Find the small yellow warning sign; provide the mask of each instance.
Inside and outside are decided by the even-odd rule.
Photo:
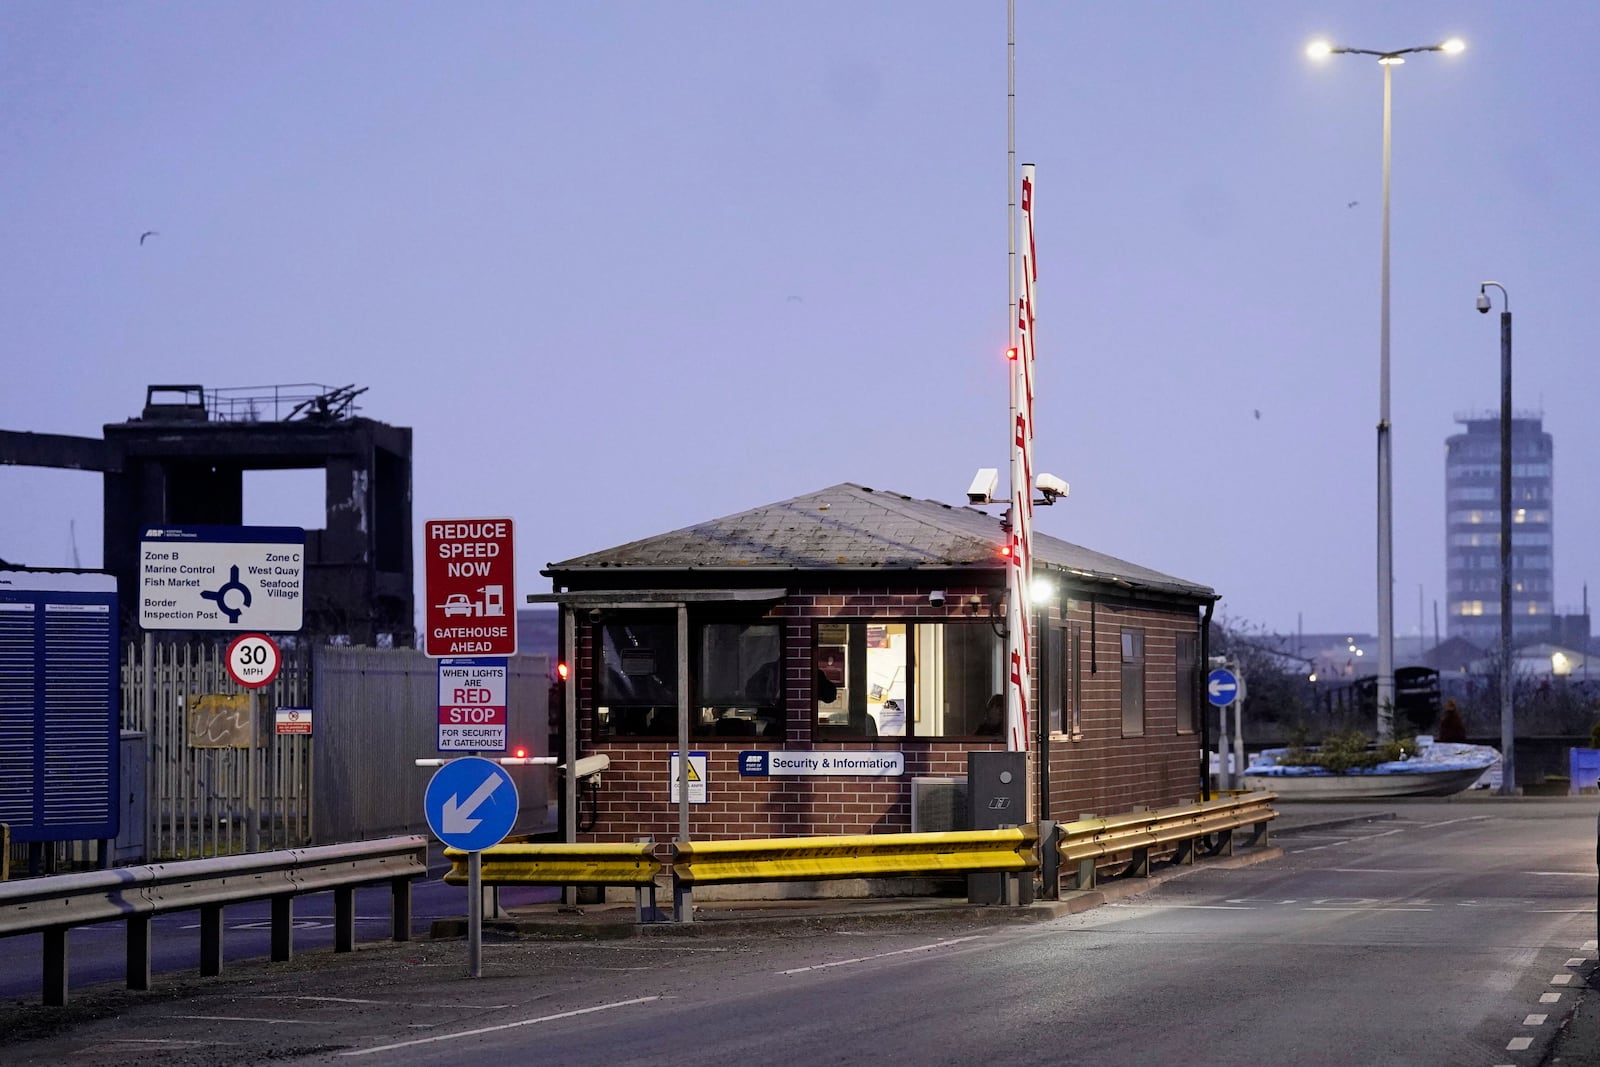
[[[690,752],[687,771],[688,799],[691,804],[703,804],[708,802],[707,777],[707,752]],[[680,796],[679,774],[680,762],[678,752],[671,752],[669,758],[669,801],[676,803]]]

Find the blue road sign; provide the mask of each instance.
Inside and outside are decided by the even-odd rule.
[[[1235,700],[1239,689],[1239,682],[1237,677],[1232,671],[1225,668],[1218,668],[1210,672],[1207,677],[1207,694],[1209,702],[1215,706],[1227,706]]]
[[[438,769],[428,784],[424,799],[427,822],[436,836],[447,846],[470,852],[483,850],[500,842],[512,828],[518,813],[518,798],[515,786],[508,772],[496,763],[479,757],[465,757],[453,760]]]

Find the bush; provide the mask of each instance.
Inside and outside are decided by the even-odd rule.
[[[1418,749],[1414,738],[1397,739],[1374,748],[1367,735],[1358,730],[1353,729],[1331,733],[1317,746],[1292,745],[1279,762],[1285,766],[1316,766],[1338,774],[1375,767],[1381,763],[1398,761],[1415,754]]]

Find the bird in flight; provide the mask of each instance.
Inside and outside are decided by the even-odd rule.
[[[158,231],[150,230],[142,233],[139,238],[139,243],[142,247],[148,237],[158,235]]]
[[[1347,203],[1347,208],[1353,208],[1359,204],[1359,201],[1353,200]]]

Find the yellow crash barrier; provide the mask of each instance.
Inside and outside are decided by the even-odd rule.
[[[1266,839],[1267,823],[1278,815],[1270,806],[1276,794],[1260,792],[1227,797],[1191,805],[1157,810],[1131,812],[1105,818],[1090,818],[1060,825],[1058,848],[1064,871],[1076,876],[1076,889],[1093,889],[1096,876],[1096,861],[1102,857],[1127,855],[1129,862],[1128,873],[1143,876],[1148,874],[1150,850],[1175,845],[1175,861],[1181,863],[1192,862],[1196,840],[1216,836],[1216,853],[1232,854],[1234,829],[1252,827],[1252,844]]]
[[[652,886],[662,867],[650,842],[629,843],[568,844],[558,843],[519,843],[495,845],[481,852],[481,880],[484,885],[548,885]],[[443,853],[453,866],[442,878],[448,885],[468,885],[469,852],[448,848]]]
[[[1038,828],[1029,825],[1002,830],[856,835],[679,843],[672,846],[674,880],[688,886],[724,883],[1018,872],[1038,869]]]

